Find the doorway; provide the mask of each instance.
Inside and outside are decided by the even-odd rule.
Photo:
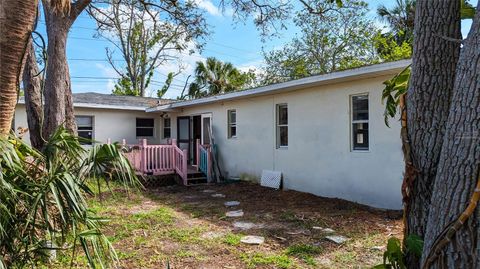
[[[197,115],[195,116],[186,116],[178,117],[177,119],[178,147],[183,150],[187,150],[188,161],[189,165],[196,164],[196,139],[200,139],[202,143],[202,115]]]

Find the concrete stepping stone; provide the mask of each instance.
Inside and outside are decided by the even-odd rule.
[[[228,201],[224,203],[225,206],[230,207],[236,206],[240,205],[240,202],[238,201]]]
[[[206,193],[214,193],[217,191],[209,189],[206,189],[201,192]]]
[[[224,232],[220,232],[211,231],[207,232],[201,235],[202,238],[207,239],[216,239],[224,236],[225,234]]]
[[[240,239],[241,242],[247,244],[255,245],[259,245],[264,243],[265,239],[264,237],[259,236],[247,235],[249,236],[245,236]]]
[[[233,223],[233,226],[236,228],[244,230],[252,229],[253,228],[257,226],[254,223],[248,222],[237,221]]]
[[[329,228],[325,228],[317,226],[313,226],[312,229],[322,231],[320,232],[327,233],[334,233],[335,231],[333,229]]]
[[[226,212],[226,216],[229,217],[242,217],[244,214],[243,210],[238,210],[234,211],[230,211]]]
[[[227,197],[223,194],[217,193],[213,194],[212,193],[211,197],[218,198],[223,198]]]
[[[337,244],[342,244],[346,242],[349,239],[343,236],[337,235],[329,235],[331,236],[326,236],[325,238]]]

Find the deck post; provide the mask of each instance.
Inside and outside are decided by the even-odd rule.
[[[200,139],[196,139],[196,161],[197,171],[199,171],[200,165]]]
[[[107,144],[110,145],[111,143],[111,139],[109,137],[107,140]]]
[[[172,159],[173,169],[175,172],[176,164],[176,152],[175,147],[177,147],[176,140],[177,139],[171,139],[171,143],[172,147],[171,146],[172,151],[172,155],[171,153]]]
[[[212,163],[212,146],[210,145],[207,149],[207,181],[209,182],[211,181]]]
[[[187,178],[188,174],[187,165],[187,150],[185,149],[182,150],[183,155],[182,170],[183,170],[182,172],[184,176],[183,181],[184,181],[184,185],[187,185]]]
[[[125,148],[126,144],[126,139],[122,139],[122,146],[124,146]]]
[[[147,141],[146,139],[142,139],[141,142],[141,150],[142,158],[141,160],[143,172],[146,173],[147,171]]]

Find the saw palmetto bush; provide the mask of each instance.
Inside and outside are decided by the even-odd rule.
[[[117,258],[114,250],[101,229],[106,220],[96,216],[89,210],[86,199],[94,193],[90,188],[92,182],[115,178],[122,181],[127,186],[137,186],[139,183],[128,161],[115,144],[96,145],[88,151],[81,146],[79,138],[70,134],[61,127],[50,137],[42,151],[36,150],[13,136],[8,139],[0,139],[0,268],[32,266],[47,255],[53,248],[71,251],[72,259],[82,250],[91,267],[106,267],[116,262]]]

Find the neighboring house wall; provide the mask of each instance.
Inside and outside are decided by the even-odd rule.
[[[401,209],[401,194],[400,190],[404,163],[401,150],[400,129],[398,121],[392,119],[391,128],[386,127],[383,118],[384,106],[381,101],[382,82],[392,76],[378,77],[299,90],[286,93],[242,99],[184,108],[181,113],[169,113],[172,117],[172,137],[176,137],[176,116],[197,115],[203,113],[212,113],[213,131],[219,150],[222,171],[230,176],[251,175],[259,178],[263,169],[276,170],[283,172],[285,188],[331,197],[337,197],[378,207]],[[350,95],[368,93],[369,97],[369,134],[370,146],[368,152],[356,152],[351,150]],[[288,103],[288,148],[276,148],[275,114],[276,104]],[[227,113],[228,109],[236,109],[237,134],[235,138],[227,138]]]
[[[137,144],[142,137],[136,137],[136,118],[154,118],[154,137],[147,137],[148,143],[157,144],[165,141],[161,139],[162,121],[159,113],[148,113],[140,111],[130,110],[107,109],[97,108],[85,108],[75,107],[75,115],[84,116],[93,116],[93,124],[94,140],[104,143],[110,138],[112,142],[118,141],[120,142],[124,139],[126,139],[128,144]],[[21,127],[28,128],[25,106],[23,104],[19,104],[16,109],[15,116],[15,129]],[[29,136],[28,133],[23,137],[25,141],[29,142]]]

